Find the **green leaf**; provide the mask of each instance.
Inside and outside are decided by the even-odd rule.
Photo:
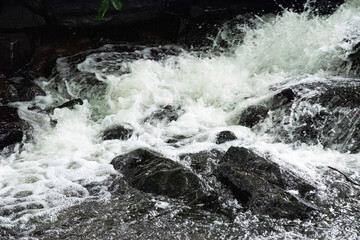
[[[112,5],[113,5],[116,10],[121,10],[122,8],[122,3],[118,0],[111,0]]]
[[[96,20],[101,20],[104,16],[106,12],[109,8],[110,4],[110,0],[101,0],[100,7],[99,5],[98,13],[96,17]]]

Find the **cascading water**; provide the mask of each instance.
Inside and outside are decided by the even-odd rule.
[[[20,110],[20,116],[31,124],[33,138],[20,147],[15,148],[15,154],[0,156],[0,229],[18,229],[13,238],[30,236],[40,226],[57,222],[68,215],[81,220],[80,215],[71,216],[72,206],[92,203],[96,206],[104,204],[109,206],[98,209],[111,212],[112,205],[119,215],[103,216],[102,223],[109,221],[120,221],[121,228],[107,232],[106,225],[101,225],[106,238],[163,238],[196,239],[281,238],[288,239],[311,238],[327,238],[360,239],[360,189],[344,181],[342,176],[328,169],[328,164],[342,170],[359,182],[360,176],[360,155],[333,148],[325,148],[321,143],[305,144],[296,144],[277,138],[276,123],[265,120],[253,129],[237,125],[239,116],[244,109],[265,100],[275,92],[297,84],[307,84],[335,80],[340,82],[355,81],[348,56],[360,37],[360,2],[356,0],[346,3],[328,17],[313,16],[309,13],[298,13],[287,11],[280,15],[255,18],[252,23],[257,27],[235,25],[244,35],[240,43],[232,32],[220,31],[213,44],[216,49],[218,41],[227,41],[231,46],[221,53],[189,51],[176,46],[149,46],[107,45],[101,48],[58,59],[55,72],[49,79],[39,78],[38,83],[48,94],[44,97],[38,97],[32,102],[14,103]],[[230,220],[217,215],[201,221],[195,217],[175,216],[177,211],[187,208],[170,199],[154,196],[153,200],[158,211],[147,212],[140,221],[130,220],[131,210],[128,205],[141,209],[141,201],[136,197],[137,193],[125,186],[117,204],[113,204],[111,179],[122,178],[109,162],[115,157],[139,148],[151,149],[188,167],[190,163],[181,155],[214,149],[225,151],[231,146],[242,146],[252,149],[282,166],[291,169],[318,188],[317,201],[321,208],[327,208],[318,219],[298,220],[277,220],[240,211],[234,219]],[[102,131],[116,125],[123,125],[133,130],[132,136],[126,140],[102,140]],[[215,141],[216,133],[229,129],[236,135],[237,140],[218,145]],[[177,117],[171,120],[156,118],[153,113],[170,105]],[[73,98],[82,98],[84,103],[71,109],[67,108],[48,110]],[[241,206],[233,198],[226,201],[227,208],[239,210]],[[152,235],[145,231],[154,231],[156,225],[160,229],[158,235]],[[89,216],[87,224],[101,224]],[[41,238],[52,233],[50,229],[36,237]],[[90,230],[79,223],[86,234],[93,234]],[[65,232],[72,228],[63,224]],[[312,91],[303,94],[316,94]]]

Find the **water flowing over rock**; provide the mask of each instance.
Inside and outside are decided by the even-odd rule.
[[[360,216],[360,192],[356,183],[360,182],[359,116],[360,82],[356,77],[358,72],[359,1],[348,1],[336,10],[341,0],[240,1],[188,0],[142,1],[121,0],[123,11],[115,11],[111,5],[102,21],[94,21],[100,0],[0,0],[0,20],[10,15],[1,11],[11,5],[24,12],[24,19],[17,18],[13,29],[9,20],[6,28],[0,27],[1,35],[21,34],[12,40],[1,36],[0,58],[5,64],[0,67],[0,239],[81,239],[89,237],[96,239],[302,239],[359,239],[360,227],[356,221]],[[16,64],[9,63],[17,49],[31,47]],[[33,24],[38,16],[44,19],[45,25]],[[34,13],[30,22],[28,12]],[[20,44],[10,51],[15,42]]]
[[[310,212],[315,208],[297,196],[291,194],[287,191],[292,190],[298,191],[302,196],[315,189],[309,184],[289,171],[281,169],[278,165],[266,159],[259,156],[248,149],[236,147],[230,147],[222,159],[218,168],[219,178],[224,184],[230,187],[236,199],[237,199],[255,213],[269,215],[278,218],[289,218],[291,219],[308,217]]]
[[[360,149],[358,132],[359,128],[359,106],[359,83],[357,80],[341,81],[335,81],[317,82],[295,85],[280,92],[262,103],[267,110],[256,112],[252,109],[259,107],[253,106],[246,109],[241,116],[240,124],[250,127],[254,127],[258,122],[254,121],[249,124],[244,120],[248,115],[255,119],[262,119],[263,122],[254,128],[273,134],[278,141],[295,142],[301,142],[309,144],[321,144],[326,147],[344,152],[349,151],[353,153],[359,152]],[[284,92],[291,93],[284,95]]]
[[[133,130],[126,128],[123,126],[119,125],[119,126],[110,127],[103,132],[102,137],[105,140],[111,140],[115,139],[126,140],[132,136],[133,132]]]
[[[185,112],[181,108],[181,106],[176,106],[168,105],[166,106],[165,106],[161,109],[154,112],[149,116],[145,118],[144,122],[148,122],[152,124],[155,124],[161,122],[165,123],[169,123],[172,121],[176,121],[179,117],[181,115]]]

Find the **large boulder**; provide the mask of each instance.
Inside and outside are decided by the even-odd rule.
[[[0,106],[0,150],[4,149],[6,147],[22,141],[25,136],[25,131],[27,127],[26,122],[21,119],[20,118],[17,112],[17,109],[15,108],[10,107],[6,106]]]
[[[49,22],[48,23],[72,28],[81,27],[108,26],[114,26],[135,25],[141,23],[145,24],[157,20],[157,24],[177,27],[181,27],[185,19],[206,18],[221,18],[225,16],[227,18],[244,13],[259,13],[278,12],[285,8],[291,8],[299,11],[303,11],[306,0],[298,0],[286,1],[288,0],[274,1],[261,0],[255,1],[245,1],[227,0],[223,1],[203,0],[190,1],[188,0],[169,0],[161,1],[139,0],[122,0],[123,8],[120,12],[115,11],[111,6],[104,19],[100,22],[95,20],[99,5],[99,0],[39,0],[25,1],[21,0],[18,7],[28,7],[32,11],[43,14]],[[343,0],[317,0],[312,2],[313,7],[321,14],[327,14],[333,12],[339,5],[343,3]],[[42,23],[37,15],[33,14],[34,19],[30,19],[28,22]],[[167,23],[161,20],[167,19]]]
[[[183,199],[189,205],[203,204],[208,208],[214,208],[217,204],[217,199],[214,193],[207,191],[204,182],[194,173],[180,164],[150,151],[143,149],[139,149],[129,153],[119,156],[112,160],[111,164],[124,175],[125,180],[133,187],[144,192],[167,196],[173,198]]]
[[[294,190],[298,191],[301,196],[305,197],[307,193],[308,193],[316,189],[307,182],[289,170],[282,168],[274,162],[260,156],[248,149],[244,148],[234,147],[230,147],[224,156],[221,160],[221,163],[228,163],[247,172],[251,172],[252,173],[260,176],[270,183],[275,185],[285,190]]]
[[[41,16],[34,12],[26,6],[24,6],[18,3],[16,4],[10,3],[12,4],[6,4],[0,6],[0,29],[6,30],[15,29],[21,29],[28,28],[41,27],[46,24],[45,19]],[[34,7],[37,4],[33,4]],[[28,1],[29,3],[32,1]]]
[[[33,45],[31,41],[27,35],[23,33],[13,33],[11,34],[0,35],[0,70],[7,71],[13,71],[23,67],[30,62],[32,55],[34,51]]]
[[[226,153],[222,159],[217,171],[219,180],[224,184],[230,188],[233,193],[235,198],[240,202],[248,209],[257,214],[268,215],[275,218],[285,218],[294,219],[298,218],[302,219],[308,217],[315,208],[310,204],[299,197],[304,196],[314,190],[315,188],[290,171],[283,169],[278,165],[266,159],[259,156],[255,153],[245,148],[231,147]],[[291,191],[300,193],[298,194],[291,194]]]
[[[281,91],[265,101],[260,103],[264,110],[256,112],[257,106],[251,106],[243,111],[240,117],[239,124],[256,129],[256,131],[261,131],[269,133],[275,136],[275,141],[283,141],[287,143],[294,143],[321,144],[326,147],[343,152],[347,152],[356,153],[360,151],[359,117],[360,111],[360,81],[348,79],[343,81],[335,80],[320,81],[309,83],[295,85]],[[260,121],[251,121],[251,119],[260,119]],[[265,120],[266,124],[262,124]]]
[[[10,102],[23,101],[29,101],[33,100],[37,96],[45,96],[46,94],[41,88],[32,81],[25,77],[19,76],[20,77],[15,77],[8,79],[3,75],[0,74],[0,103],[5,104]]]

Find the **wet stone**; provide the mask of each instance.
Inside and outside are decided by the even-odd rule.
[[[173,161],[171,159],[165,158],[157,154],[144,149],[139,149],[127,154],[119,156],[112,160],[111,164],[124,175],[125,180],[133,187],[147,193],[152,193],[158,195],[164,195],[170,197],[184,200],[187,204],[192,205],[202,204],[207,208],[214,208],[217,203],[216,194],[206,191],[204,182],[192,172],[184,167],[180,164]]]
[[[359,37],[359,42],[354,46],[353,51],[349,56],[349,58],[351,62],[353,71],[354,71],[357,76],[359,76],[360,74],[360,36]],[[360,35],[360,32],[359,34]]]
[[[15,77],[8,79],[4,76],[0,76],[0,103],[7,104],[5,103],[20,101],[29,101],[33,100],[37,96],[44,96],[47,94],[43,90],[30,79],[28,79],[25,77]]]
[[[103,140],[112,140],[116,139],[125,140],[129,139],[132,135],[133,134],[133,130],[123,127],[125,126],[118,125],[120,126],[115,126],[105,130],[103,134],[102,135]]]
[[[320,144],[327,148],[343,152],[356,153],[360,151],[360,126],[359,122],[360,112],[360,81],[348,79],[346,81],[332,80],[295,85],[283,90],[261,103],[264,107],[264,111],[256,111],[258,105],[249,107],[241,114],[239,124],[250,127],[256,126],[257,131],[265,132],[274,136],[275,140],[291,144],[295,144],[304,143],[312,145]],[[267,107],[269,110],[268,114],[264,114]],[[262,125],[263,120],[267,123]]]
[[[0,13],[0,29],[17,29],[32,28],[44,26],[46,23],[44,18],[32,11],[26,7],[20,5],[12,4],[4,4],[4,6],[2,6],[2,10]],[[26,1],[29,2],[31,1]]]
[[[268,114],[269,108],[265,106],[259,105],[255,105],[257,106],[251,106],[246,109],[241,113],[240,118],[238,124],[239,125],[251,128],[260,122],[265,119]]]
[[[61,108],[59,109],[66,108],[72,109],[77,105],[83,105],[83,101],[80,99],[75,99],[68,101],[57,107],[55,108]]]
[[[0,35],[0,70],[7,71],[13,71],[18,69],[24,67],[24,65],[30,62],[32,55],[34,51],[33,46],[29,38],[26,34],[22,33],[14,33],[12,34]],[[0,25],[2,22],[0,18]]]
[[[22,141],[24,136],[25,126],[25,122],[18,117],[17,109],[15,108],[4,106],[0,106],[0,150],[1,150],[6,147]]]
[[[233,132],[229,131],[223,131],[219,133],[218,132],[216,139],[216,144],[222,144],[226,142],[232,141],[237,139],[237,138]]]
[[[155,124],[159,122],[168,123],[172,121],[176,121],[184,112],[184,110],[182,110],[181,106],[177,106],[167,105],[161,109],[154,112],[149,116],[146,119],[145,117],[145,122],[148,122],[152,124]]]
[[[281,188],[287,190],[298,190],[301,196],[304,196],[308,193],[315,190],[315,187],[314,187],[301,178],[297,176],[291,171],[281,167],[278,164],[260,156],[248,149],[241,147],[230,147],[224,156],[221,160],[221,163],[230,163],[234,166],[238,167],[244,171],[249,172],[256,174],[260,176],[270,183],[276,185]]]
[[[195,153],[190,153],[184,154],[180,156],[180,159],[187,161],[191,162],[190,163],[191,168],[195,170],[197,172],[202,172],[202,173],[206,172],[210,172],[212,175],[212,171],[215,167],[215,163],[219,161],[223,157],[224,153],[215,149],[214,149],[210,151],[202,151]]]
[[[315,189],[309,184],[289,171],[282,169],[276,164],[266,159],[259,156],[255,153],[245,148],[231,147],[226,153],[222,159],[217,171],[219,180],[231,189],[236,199],[252,212],[263,215],[268,215],[275,218],[285,218],[294,219],[298,218],[302,219],[310,216],[311,212],[315,210],[314,206],[297,196],[290,194],[287,190],[295,190],[300,192],[303,196]]]

